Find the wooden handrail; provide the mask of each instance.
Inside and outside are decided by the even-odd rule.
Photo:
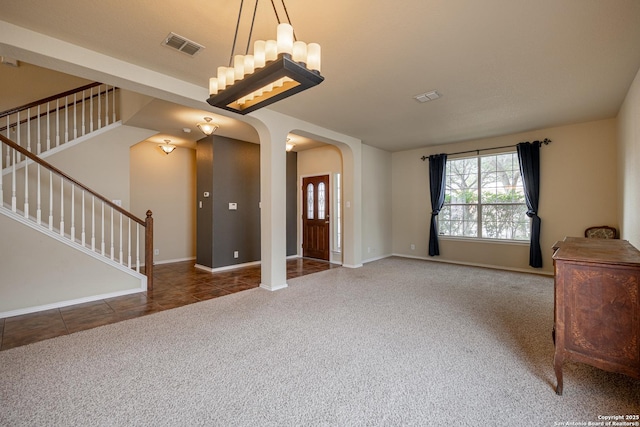
[[[71,91],[69,91],[38,101],[0,113],[0,119],[7,116],[32,107],[36,107],[50,101],[54,101],[63,97],[77,93],[90,88],[103,85],[100,83],[95,83],[90,85],[84,86]],[[74,104],[70,102],[57,108],[52,108],[47,111],[42,112],[20,120],[20,122],[14,123],[11,127],[24,124],[31,120],[37,119],[57,111],[57,110],[62,111]],[[95,94],[87,96],[80,100],[75,101],[78,102],[83,102],[109,92],[114,92],[117,88],[113,85],[111,89],[107,88],[102,92],[98,92]],[[0,127],[0,132],[7,131],[7,125]]]
[[[88,192],[104,202],[110,207],[138,223],[145,226],[145,220],[139,218],[109,200],[95,191],[71,177],[54,166],[20,146],[13,141],[5,137],[0,134],[0,140],[1,140],[10,147],[22,154],[34,162],[56,173],[72,183]]]
[[[96,82],[83,86],[58,94],[39,100],[17,107],[5,111],[0,113],[0,118],[10,115],[29,108],[44,104],[44,103],[54,101],[60,98],[71,95],[80,91],[90,89],[94,87],[102,85],[103,83]]]
[[[0,134],[0,140],[8,146],[20,153],[30,160],[55,173],[94,196],[111,208],[141,225],[145,227],[145,274],[147,277],[147,291],[153,290],[153,222],[152,213],[149,209],[146,213],[146,219],[141,219],[119,206],[115,204],[103,196],[68,175],[49,163],[20,146],[10,139]]]

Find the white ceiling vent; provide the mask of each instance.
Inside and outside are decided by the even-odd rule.
[[[184,37],[171,32],[164,40],[162,44],[166,46],[177,50],[190,56],[196,55],[196,54],[205,47]]]
[[[425,93],[414,96],[414,97],[418,102],[422,103],[434,100],[440,98],[442,95],[436,91],[432,91]]]

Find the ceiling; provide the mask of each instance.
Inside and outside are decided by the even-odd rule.
[[[321,44],[323,84],[277,103],[268,108],[362,140],[366,144],[393,152],[408,149],[526,131],[579,122],[615,117],[640,66],[640,0],[406,0],[402,2],[353,0],[326,0],[320,1],[286,0],[286,6],[298,39]],[[187,0],[159,2],[150,0],[103,0],[95,3],[84,0],[0,0],[0,19],[204,87],[218,65],[228,65],[240,0]],[[259,5],[254,39],[274,38],[276,21],[270,1],[262,0]],[[206,47],[192,58],[160,45],[171,31]],[[442,93],[442,98],[421,105],[412,96],[433,90]],[[248,29],[241,28],[237,53],[243,53]],[[254,1],[246,1],[246,12],[252,12]]]

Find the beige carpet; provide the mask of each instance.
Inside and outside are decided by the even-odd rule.
[[[550,277],[457,266],[391,257],[356,269],[339,268],[291,280],[288,288],[277,292],[255,289],[153,315],[0,352],[0,426],[346,426],[556,426],[599,421],[598,416],[640,414],[640,381],[579,364],[566,363],[564,396],[554,394],[553,349],[550,334],[553,316],[553,281]]]

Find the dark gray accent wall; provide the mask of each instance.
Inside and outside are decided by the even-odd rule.
[[[203,139],[197,142],[196,156],[197,174],[197,225],[196,260],[197,264],[213,268],[217,268],[246,263],[260,260],[260,154],[260,145],[214,135]],[[286,159],[287,174],[286,185],[287,256],[297,254],[296,242],[297,238],[296,216],[297,206],[297,153],[289,152]],[[229,202],[238,205],[236,210],[229,210]],[[234,251],[238,251],[238,258],[234,258]],[[209,192],[209,197],[204,197],[205,192]]]
[[[213,199],[213,268],[260,260],[260,156],[259,145],[218,136],[213,139],[213,180],[214,184]],[[229,210],[229,203],[237,203],[237,210]],[[238,251],[238,258],[234,258],[234,251]]]
[[[297,182],[298,178],[297,173],[297,152],[287,152],[286,163],[287,170],[286,175],[286,252],[287,256],[296,255],[297,253]]]
[[[196,263],[200,265],[213,268],[213,199],[211,195],[213,192],[213,142],[212,137],[207,137],[197,142],[196,151],[196,176],[197,183],[196,204]],[[204,197],[204,192],[209,192],[210,196],[208,199]]]

